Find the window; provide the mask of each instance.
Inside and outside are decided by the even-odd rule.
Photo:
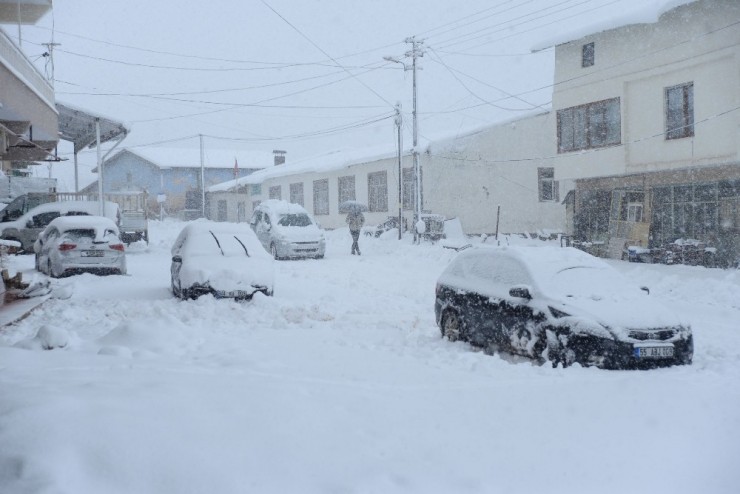
[[[403,209],[405,210],[410,210],[414,209],[414,191],[413,168],[409,167],[402,170],[402,181]]]
[[[303,183],[295,183],[290,185],[290,202],[293,203],[298,204],[302,206],[304,205],[304,190]]]
[[[242,201],[237,203],[237,222],[241,222],[246,220],[246,206],[245,202]]]
[[[595,46],[594,42],[591,42],[582,46],[582,67],[589,67],[594,65],[595,59]]]
[[[346,201],[356,199],[355,188],[355,176],[345,176],[343,177],[339,177],[338,182],[338,203],[340,204]]]
[[[558,153],[603,147],[621,143],[621,130],[620,97],[575,107],[565,109],[557,111],[558,141]]]
[[[554,180],[554,168],[538,168],[538,180],[539,202],[559,201],[559,197],[558,182]]]
[[[642,217],[643,203],[627,203],[627,222],[642,222]]]
[[[251,195],[261,195],[262,193],[261,188],[261,184],[252,184],[251,187],[251,192],[250,190]]]
[[[388,212],[387,171],[381,171],[368,174],[368,209],[372,212]]]
[[[688,83],[682,85],[666,88],[665,93],[666,115],[666,139],[677,139],[694,136],[694,112],[693,89],[693,83]]]
[[[222,222],[226,221],[227,219],[227,201],[225,200],[219,200],[217,203],[217,221]]]
[[[323,179],[321,180],[317,180],[313,182],[313,193],[314,215],[329,215],[329,188],[328,179]]]
[[[275,199],[280,200],[281,198],[281,186],[279,185],[277,186],[273,186],[269,187],[269,199]]]

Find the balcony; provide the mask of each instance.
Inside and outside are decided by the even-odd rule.
[[[50,150],[54,149],[58,140],[58,120],[53,87],[29,60],[12,39],[8,37],[4,31],[0,28],[0,143],[4,144],[0,149],[0,160],[11,161],[21,160],[34,161],[46,159]],[[0,21],[3,14],[8,3],[0,1]]]

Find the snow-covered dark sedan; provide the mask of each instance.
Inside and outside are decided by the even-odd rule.
[[[553,247],[483,247],[465,251],[455,258],[439,278],[436,288],[435,314],[442,334],[451,340],[463,340],[488,349],[521,355],[566,366],[576,362],[606,368],[650,367],[675,364],[690,364],[693,356],[693,339],[690,326],[649,296],[649,290],[634,286],[613,268],[603,261],[577,249]]]
[[[171,285],[173,294],[183,299],[196,298],[202,295],[211,294],[217,298],[230,298],[238,300],[251,299],[257,291],[269,296],[273,294],[274,278],[274,260],[265,250],[255,235],[246,224],[218,223],[203,221],[197,221],[187,225],[180,233],[171,250],[172,257],[171,268]]]

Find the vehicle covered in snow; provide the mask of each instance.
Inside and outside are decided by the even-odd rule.
[[[264,247],[272,254],[275,259],[300,258],[323,258],[325,254],[326,244],[324,232],[317,224],[311,215],[300,205],[280,200],[271,199],[260,203],[255,209],[249,224]]]
[[[89,215],[98,215],[100,211],[100,204],[96,201],[64,201],[62,202],[51,202],[42,204],[31,209],[14,220],[0,223],[0,238],[7,240],[13,240],[21,243],[21,252],[33,253],[33,246],[41,231],[55,219],[62,216]],[[120,220],[120,210],[118,204],[106,200],[104,204],[104,216],[110,219],[118,226]]]
[[[607,368],[650,367],[675,364],[690,364],[693,356],[693,338],[690,326],[649,296],[649,290],[636,287],[605,262],[575,248],[545,247],[482,247],[464,250],[449,265],[437,281],[435,307],[436,320],[443,336],[451,340],[463,340],[485,348],[569,365],[575,362]]]
[[[261,245],[254,233],[245,224],[219,223],[204,221],[195,221],[183,228],[172,247],[171,278],[172,291],[175,296],[184,299],[194,299],[210,293],[217,298],[232,298],[238,300],[251,299],[257,291],[269,296],[273,295],[274,277],[274,261]]]
[[[58,217],[50,222],[38,237],[34,244],[35,260],[36,269],[54,278],[84,272],[96,274],[117,274],[122,275],[127,273],[125,249],[117,226],[110,218],[88,215]]]

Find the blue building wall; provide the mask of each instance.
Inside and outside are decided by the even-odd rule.
[[[165,207],[169,213],[175,213],[185,208],[186,192],[190,191],[197,196],[199,191],[200,167],[161,167],[127,150],[123,150],[104,163],[104,193],[110,193],[118,191],[146,191],[149,195],[149,205],[152,210],[158,210],[159,206],[156,201],[157,195],[163,193],[167,196]],[[230,167],[223,168],[205,168],[204,173],[206,187],[234,179],[234,170]],[[245,177],[256,169],[239,168],[239,177]],[[96,183],[89,187],[98,187]]]

